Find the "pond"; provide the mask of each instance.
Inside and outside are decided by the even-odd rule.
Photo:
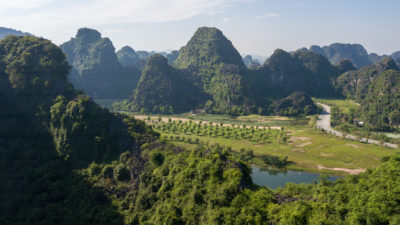
[[[252,166],[252,172],[251,176],[254,183],[261,186],[266,186],[270,188],[275,189],[279,187],[284,187],[288,182],[297,183],[295,184],[304,183],[312,183],[313,181],[317,181],[320,175],[318,174],[303,172],[286,170],[286,171],[275,170],[271,169],[257,168],[259,167]],[[334,181],[341,177],[335,176],[329,176],[328,180]]]

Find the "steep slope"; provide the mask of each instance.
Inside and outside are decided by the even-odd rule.
[[[135,50],[128,46],[124,46],[116,53],[118,60],[124,67],[131,67],[139,65],[139,64],[141,60],[139,56],[135,51]]]
[[[391,56],[391,59],[392,57],[395,61],[398,67],[400,67],[400,51],[398,51],[394,52]]]
[[[251,69],[254,69],[261,65],[259,61],[256,59],[252,59],[254,58],[250,55],[247,55],[243,57],[243,61],[246,66],[247,67]]]
[[[175,62],[179,55],[179,51],[175,50],[172,51],[166,55],[166,59],[167,58],[169,64],[172,65],[173,65],[174,61]]]
[[[278,50],[261,66],[251,69],[246,68],[240,55],[229,40],[224,36],[219,29],[203,27],[197,30],[187,45],[181,48],[178,58],[174,63],[174,72],[167,66],[161,68],[151,69],[154,65],[148,65],[146,73],[152,73],[147,79],[142,79],[134,96],[131,100],[119,105],[120,110],[152,112],[157,113],[162,112],[171,113],[170,106],[175,110],[180,104],[184,103],[185,107],[181,106],[178,111],[202,108],[211,113],[238,115],[253,113],[270,112],[269,105],[274,99],[286,97],[297,91],[304,91],[307,95],[320,96],[336,96],[333,85],[337,76],[342,72],[353,68],[345,63],[340,67],[333,67],[327,59],[318,54],[302,51],[298,51],[290,54],[282,50]],[[174,102],[170,99],[177,90],[182,96],[180,102]],[[168,73],[176,74],[180,77],[172,80],[182,80],[179,82],[172,82],[170,75],[162,76]],[[162,94],[165,99],[152,92]],[[142,76],[146,75],[144,70]]]
[[[10,35],[21,36],[33,36],[29,33],[16,30],[10,28],[0,27],[0,39],[4,39],[6,37]]]
[[[357,70],[351,60],[347,59],[344,59],[342,60],[336,65],[339,70],[340,74],[342,74],[348,71],[350,71]]]
[[[201,85],[203,85],[205,90],[208,91],[211,80],[217,69],[221,68],[222,65],[232,64],[237,66],[241,69],[246,68],[239,53],[228,39],[224,36],[222,32],[216,28],[204,27],[200,27],[194,34],[186,46],[182,47],[179,52],[179,56],[174,63],[175,68],[186,69],[192,72],[194,79],[199,79]]]
[[[321,47],[316,45],[310,47],[309,51],[325,56],[331,63],[335,65],[339,63],[342,59],[348,59],[352,61],[356,68],[360,68],[364,66],[372,64],[372,63],[367,52],[362,45],[358,44],[351,44],[335,43],[328,46]]]
[[[201,27],[194,34],[186,46],[182,47],[179,52],[179,56],[174,63],[175,67],[186,71],[185,73],[191,81],[205,92],[207,97],[203,99],[204,107],[211,112],[226,113],[249,112],[249,105],[254,104],[251,100],[247,98],[249,89],[247,80],[243,76],[248,72],[240,55],[229,40],[225,37],[221,31],[215,28]]]
[[[77,93],[67,81],[69,67],[61,50],[49,41],[32,37],[10,37],[0,42],[0,100],[3,105],[0,109],[0,221],[6,225],[35,224],[116,224],[201,224],[328,224],[399,224],[400,196],[400,158],[396,156],[382,158],[383,163],[378,169],[369,169],[363,174],[352,176],[333,182],[321,177],[318,184],[289,184],[282,189],[274,190],[253,185],[250,176],[250,168],[236,158],[229,149],[218,145],[200,144],[192,150],[187,150],[174,145],[165,140],[160,140],[150,127],[132,118],[114,115],[94,104],[89,97]],[[400,75],[398,71],[387,71],[374,82],[371,95],[380,98],[381,93],[398,102]],[[311,101],[304,94],[296,93],[285,100],[304,107]],[[166,58],[157,55],[150,59],[157,69],[169,69]]]
[[[370,53],[369,56],[369,58],[372,63],[376,63],[382,60],[387,57],[389,56],[385,55],[379,55],[375,53]]]
[[[140,112],[145,113],[179,113],[188,111],[195,108],[199,103],[202,94],[198,88],[188,81],[181,71],[173,68],[169,65],[166,58],[159,54],[151,55],[147,61],[137,88],[134,93],[132,102],[126,102],[116,106],[118,110],[123,110]]]
[[[265,63],[263,67],[257,70],[259,74],[254,85],[260,90],[259,95],[263,96],[282,97],[287,96],[296,91],[301,91],[305,92],[309,95],[316,96],[334,96],[335,92],[333,88],[334,79],[339,75],[339,69],[333,66],[321,55],[309,52],[301,51],[297,51],[291,54],[282,50],[278,49],[274,53]]]
[[[13,36],[0,41],[0,101],[8,106],[0,108],[0,173],[2,180],[0,187],[0,220],[6,224],[123,224],[122,217],[105,193],[91,184],[80,174],[75,172],[76,169],[85,168],[92,162],[110,162],[118,158],[121,152],[128,151],[137,159],[137,166],[143,165],[138,148],[146,135],[153,136],[152,131],[139,122],[132,119],[116,117],[97,105],[87,96],[77,94],[66,78],[70,68],[61,49],[45,39],[30,37],[17,37]],[[131,170],[133,185],[137,180],[139,169]],[[126,125],[121,119],[128,120]]]
[[[386,70],[399,70],[393,59],[389,58],[382,59],[382,61],[372,65],[363,67],[361,69],[354,71],[350,71],[345,73],[339,77],[338,77],[336,86],[341,93],[346,97],[358,100],[362,100],[365,96],[372,81]]]
[[[374,79],[372,81],[368,88],[368,91],[363,99],[361,103],[361,114],[363,118],[367,124],[370,128],[380,130],[390,130],[397,126],[397,128],[400,124],[400,71],[390,70],[386,70],[380,74]]]
[[[310,115],[315,114],[317,111],[317,107],[311,98],[308,96],[303,92],[295,92],[293,93],[287,97],[279,100],[277,100],[272,104],[269,107],[271,114],[287,116],[291,116]]]
[[[76,37],[65,43],[60,46],[61,48],[67,56],[67,60],[73,67],[71,71],[70,80],[76,89],[81,89],[86,93],[95,98],[127,98],[135,88],[140,76],[140,71],[135,68],[125,68],[119,63],[113,46],[111,42],[108,38],[102,38],[100,33],[94,30],[86,28],[82,28],[78,30]]]

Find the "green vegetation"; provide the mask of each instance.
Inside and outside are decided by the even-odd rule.
[[[179,55],[172,67],[165,63],[166,59],[162,60],[160,55],[148,60],[142,74],[142,78],[131,100],[127,100],[117,106],[119,111],[126,111],[148,113],[160,113],[165,114],[186,112],[190,110],[202,109],[209,113],[218,114],[240,115],[257,114],[269,115],[273,114],[297,116],[301,114],[307,115],[313,113],[314,106],[308,99],[309,108],[305,109],[303,105],[296,105],[309,95],[322,96],[333,96],[337,94],[333,86],[334,81],[340,73],[340,69],[333,66],[322,56],[314,53],[298,51],[290,54],[282,50],[277,50],[264,65],[253,69],[246,68],[240,55],[229,40],[218,29],[203,27],[198,29],[188,43],[180,50]],[[292,94],[297,91],[304,92],[303,94]]]
[[[65,43],[60,46],[67,57],[67,61],[73,66],[69,77],[70,81],[76,89],[81,89],[87,94],[95,98],[127,98],[135,88],[140,78],[140,70],[135,67],[124,68],[118,61],[113,44],[108,38],[102,38],[100,33],[95,30],[84,28],[78,30],[76,37]]]
[[[310,47],[309,51],[313,52],[317,54],[320,54],[327,58],[331,63],[335,65],[340,63],[344,59],[349,59],[353,63],[356,68],[360,68],[372,64],[370,57],[367,52],[362,45],[358,44],[351,44],[335,43],[328,46],[321,47],[316,45]]]
[[[218,145],[222,147],[231,149],[233,151],[232,155],[246,162],[257,165],[262,167],[271,166],[271,164],[266,164],[262,159],[263,155],[277,156],[281,159],[287,158],[288,162],[287,169],[302,170],[310,172],[320,172],[318,165],[330,168],[339,168],[356,169],[361,168],[376,167],[380,165],[380,159],[386,156],[394,154],[394,150],[374,145],[365,144],[332,136],[319,131],[307,128],[308,119],[300,123],[282,118],[255,116],[238,117],[238,119],[222,120],[225,118],[218,115],[208,115],[205,117],[215,122],[211,125],[207,120],[191,120],[183,118],[172,118],[154,116],[150,117],[135,116],[135,118],[143,119],[161,133],[161,137],[178,145],[187,148],[192,149],[201,144]],[[282,133],[281,128],[269,129],[269,124],[278,124],[287,126]],[[254,157],[244,160],[246,153],[253,152]],[[336,171],[327,171],[331,174],[344,174]],[[246,125],[247,129],[240,126]],[[235,124],[233,128],[231,124]]]
[[[267,115],[302,116],[316,113],[316,107],[309,100],[309,96],[320,98],[345,97],[361,103],[368,95],[371,84],[387,70],[400,70],[396,65],[396,61],[390,58],[367,53],[361,45],[336,43],[325,47],[313,46],[308,50],[304,48],[291,53],[278,49],[274,53],[264,64],[251,66],[253,60],[250,55],[242,58],[231,42],[217,28],[201,27],[194,34],[187,44],[178,51],[158,54],[154,52],[136,51],[126,45],[115,54],[111,41],[106,38],[102,38],[99,32],[85,28],[80,29],[75,37],[61,46],[67,56],[67,60],[73,65],[70,78],[75,87],[82,89],[91,96],[103,98],[125,98],[126,100],[116,105],[117,110],[148,114],[171,114],[192,111],[203,111],[213,114],[222,114],[235,116],[252,114]],[[393,107],[386,109],[394,111],[390,114],[372,115],[374,110],[361,108],[362,112],[356,113],[344,111],[343,116],[339,113],[334,124],[342,130],[361,132],[354,125],[355,121],[366,120],[369,128],[364,132],[395,130],[397,121],[391,121],[399,109]],[[395,52],[392,57],[398,59]],[[138,84],[140,71],[142,76]],[[366,102],[374,101],[369,98]]]
[[[379,76],[374,80],[369,88],[365,98],[361,103],[361,117],[365,120],[366,124],[370,129],[379,130],[392,130],[398,128],[400,124],[400,111],[399,113],[400,105],[400,71],[389,70],[385,72]]]
[[[391,69],[395,70],[399,70],[392,58],[386,58],[381,61],[375,64],[363,67],[359,70],[346,72],[338,78],[336,86],[345,97],[356,100],[356,101],[360,101],[365,98],[372,81],[382,74],[384,72]]]
[[[319,102],[328,105],[332,107],[338,107],[339,109],[340,110],[345,113],[349,113],[351,111],[358,111],[360,106],[356,101],[349,99],[332,98],[326,99],[328,98],[316,98],[312,99],[316,102]]]
[[[5,224],[121,224],[123,220],[116,208],[101,190],[95,187],[80,175],[73,171],[77,168],[87,166],[87,162],[101,158],[105,149],[92,147],[94,135],[101,135],[103,129],[110,128],[103,121],[109,119],[118,122],[117,118],[112,119],[110,114],[93,104],[86,108],[86,104],[91,104],[90,100],[76,93],[67,81],[67,75],[70,68],[61,50],[49,41],[40,38],[28,37],[10,37],[0,41],[0,98],[5,107],[0,107],[0,173],[2,180],[0,187],[0,221]],[[113,156],[118,155],[120,143],[104,141],[105,146],[112,148]],[[77,139],[89,146],[61,145]],[[134,147],[128,137],[126,148],[134,150]],[[95,115],[100,122],[92,121],[91,115]],[[98,117],[99,113],[104,113],[104,118]],[[69,106],[65,109],[63,103]],[[111,154],[104,159],[110,159]],[[87,155],[90,151],[94,155]],[[82,160],[77,156],[84,156]]]
[[[128,46],[125,46],[116,52],[116,54],[118,61],[125,67],[139,67],[142,63],[144,66],[145,60],[141,59],[140,59],[139,55],[135,52],[135,50]]]
[[[133,104],[127,101],[114,105],[117,111],[123,110],[130,111],[135,111],[143,113],[159,113],[168,114],[187,111],[193,108],[198,100],[201,96],[201,94],[197,87],[193,85],[185,79],[181,72],[171,67],[168,63],[166,58],[159,54],[155,54],[148,59],[138,86],[134,93],[133,100]],[[174,89],[178,86],[182,88]]]
[[[165,140],[147,124],[130,117],[112,113],[94,103],[91,98],[73,89],[67,81],[69,68],[61,49],[45,39],[30,37],[10,37],[0,41],[0,100],[5,107],[0,107],[0,221],[5,224],[166,224],[385,224],[398,224],[400,168],[399,156],[387,157],[388,149],[358,143],[359,149],[344,149],[348,141],[323,134],[319,131],[307,129],[297,130],[226,127],[219,125],[171,122],[161,123],[162,119],[147,119],[147,123],[169,132],[178,143],[200,143],[187,149]],[[302,160],[317,160],[325,166],[339,162],[353,166],[373,166],[381,163],[370,158],[385,154],[382,165],[357,176],[350,176],[336,182],[329,182],[323,176],[318,184],[289,185],[275,191],[254,185],[251,180],[249,167],[244,162],[250,162],[262,152],[260,159],[263,163],[283,167],[291,161],[290,151]],[[200,144],[204,139],[234,141],[235,132],[246,149],[237,151],[228,145],[210,144]],[[284,143],[290,141],[272,154],[267,154],[262,148]],[[323,161],[322,149],[336,155],[340,151],[346,152]],[[293,152],[291,146],[295,144],[297,149],[307,146],[306,152]],[[307,145],[291,136],[314,138],[300,140],[312,142]],[[194,137],[197,131],[204,136]],[[174,129],[181,134],[171,134]],[[337,160],[339,155],[346,160]]]
[[[113,106],[114,103],[117,103],[122,101],[125,99],[93,99],[95,102],[101,106],[106,108],[110,110],[111,111],[115,111],[115,110]]]
[[[24,32],[16,30],[10,28],[0,27],[0,39],[4,39],[6,37],[11,35],[18,36],[32,36],[31,34]]]

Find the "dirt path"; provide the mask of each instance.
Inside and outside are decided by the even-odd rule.
[[[317,165],[317,168],[320,170],[325,170],[340,171],[348,173],[353,175],[357,175],[358,174],[366,171],[366,169],[364,168],[353,169],[341,168],[328,168],[321,165]]]
[[[317,123],[317,127],[330,133],[340,137],[343,137],[343,133],[340,132],[335,130],[331,127],[330,120],[331,122],[330,108],[329,106],[321,103],[316,103],[319,105],[323,108],[322,112],[319,116]],[[386,147],[394,148],[398,148],[397,144],[388,143],[386,142],[382,144],[379,141],[370,139],[362,138],[360,139],[355,136],[351,135],[346,135],[345,138],[371,144],[382,145]]]

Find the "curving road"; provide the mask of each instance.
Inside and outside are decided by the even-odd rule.
[[[319,128],[337,136],[342,137],[343,137],[343,133],[337,131],[332,128],[330,122],[331,118],[330,111],[330,107],[327,105],[320,103],[316,103],[323,108],[323,110],[319,117],[317,121],[317,128]],[[361,142],[365,142],[367,143],[381,145],[380,141],[364,138],[360,139],[355,136],[351,135],[347,135],[344,137],[349,139],[356,140],[357,140]],[[381,144],[386,147],[394,148],[398,148],[398,144],[386,143]]]

